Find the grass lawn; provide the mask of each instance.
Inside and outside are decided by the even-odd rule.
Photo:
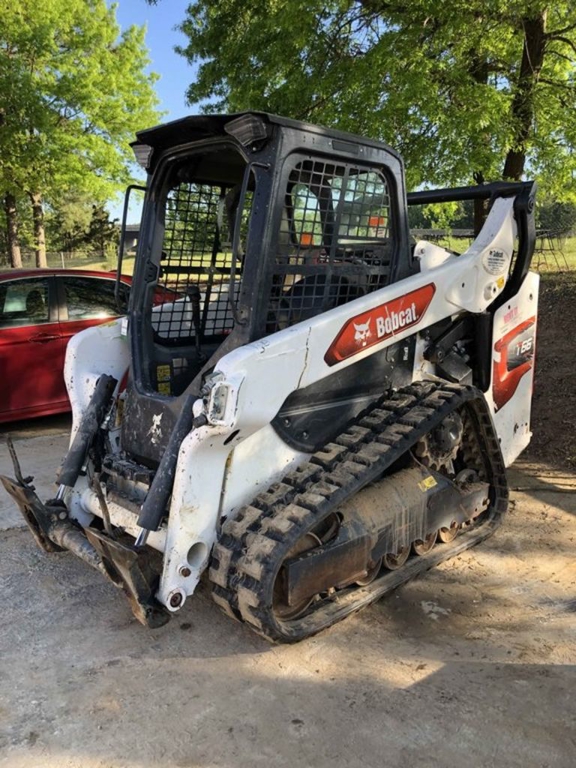
[[[576,271],[576,237],[557,239],[537,238],[536,247],[531,266],[533,270],[542,273]],[[446,238],[438,241],[439,246],[462,253],[468,248],[472,241],[460,238]]]
[[[544,244],[544,250],[536,252],[533,261],[535,268],[542,272],[551,271],[555,272],[560,271],[576,271],[576,237],[573,237],[560,240],[555,239],[548,243]]]
[[[100,260],[73,259],[69,260],[65,260],[65,267],[74,269],[89,270],[116,271],[116,260]],[[122,265],[122,274],[132,276],[134,270],[135,260],[135,256],[125,256]],[[61,264],[50,264],[50,266],[61,266]]]

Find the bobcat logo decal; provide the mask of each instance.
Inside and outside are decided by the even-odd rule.
[[[421,323],[435,295],[436,287],[434,283],[428,283],[420,287],[392,298],[351,317],[345,322],[325,353],[324,359],[329,367],[358,354],[362,354],[370,348],[395,337],[405,338],[407,330]],[[386,291],[389,295],[394,288],[391,286]],[[370,301],[370,297],[365,297],[366,304]]]
[[[369,318],[367,322],[362,324],[358,324],[354,323],[354,327],[355,331],[354,340],[363,347],[365,347],[367,343],[367,339],[372,335],[370,330],[370,326],[371,318]]]
[[[157,445],[162,438],[162,433],[161,422],[163,414],[152,415],[152,424],[147,433],[153,445]]]

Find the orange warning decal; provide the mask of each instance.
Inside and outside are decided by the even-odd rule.
[[[429,306],[435,292],[435,285],[431,283],[416,290],[378,306],[352,318],[346,322],[329,348],[324,357],[326,363],[331,366],[363,351],[368,348],[402,332],[408,328],[415,325],[421,321]]]

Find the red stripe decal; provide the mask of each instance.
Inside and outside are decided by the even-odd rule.
[[[534,316],[518,325],[495,343],[494,351],[500,354],[500,360],[493,363],[493,383],[492,387],[494,402],[497,409],[502,408],[514,395],[523,376],[531,370],[534,365],[536,317]]]

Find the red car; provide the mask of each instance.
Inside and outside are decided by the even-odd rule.
[[[0,423],[68,411],[70,407],[63,377],[63,370],[66,347],[71,336],[86,328],[105,322],[120,314],[114,297],[115,274],[95,271],[53,269],[39,270],[0,271]],[[131,278],[123,275],[121,287],[121,306],[127,306]]]

